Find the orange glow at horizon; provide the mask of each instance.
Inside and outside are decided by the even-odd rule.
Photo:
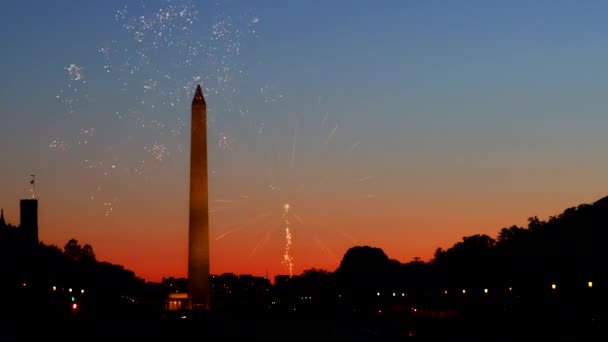
[[[431,261],[437,247],[448,248],[466,235],[482,233],[495,237],[500,228],[517,223],[513,218],[490,211],[475,217],[439,217],[417,210],[413,213],[405,213],[384,205],[388,212],[369,210],[354,206],[352,212],[338,215],[316,216],[304,206],[300,211],[302,223],[293,220],[294,241],[291,252],[294,256],[294,274],[313,268],[334,271],[349,248],[359,245],[368,245],[381,248],[391,258],[407,263],[417,257],[424,261]],[[119,264],[134,271],[140,277],[150,281],[160,281],[164,277],[187,277],[187,208],[184,201],[166,205],[165,200],[151,198],[145,204],[127,203],[132,208],[126,216],[114,215],[105,220],[86,220],[90,213],[85,206],[73,211],[71,216],[61,215],[61,206],[78,206],[78,202],[48,203],[42,198],[39,207],[40,241],[62,248],[70,238],[76,238],[81,244],[90,243],[93,247],[98,260]],[[236,223],[241,222],[241,229],[217,239],[235,226],[219,214],[210,214],[210,270],[212,274],[232,273],[259,276],[268,275],[272,281],[276,275],[290,273],[282,262],[285,245],[284,223],[280,209],[265,215],[253,215],[248,219],[232,218]],[[377,234],[376,226],[392,226],[396,229],[394,234]],[[11,208],[4,213],[8,222],[15,222],[13,213]],[[81,222],[87,222],[87,230],[80,230]],[[413,228],[404,230],[404,235],[400,235],[398,227]],[[473,227],[492,227],[485,232]],[[108,234],[108,226],[112,226],[115,234]],[[57,222],[63,222],[63,230]]]

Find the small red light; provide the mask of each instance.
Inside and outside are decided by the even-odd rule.
[[[75,302],[74,304],[73,302],[72,307],[74,310],[77,309],[78,306]]]

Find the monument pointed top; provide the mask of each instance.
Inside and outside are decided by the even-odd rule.
[[[200,84],[198,84],[196,89],[193,100],[192,104],[205,104],[205,100],[203,94]]]
[[[3,209],[0,209],[0,226],[4,226],[6,225],[3,213]]]

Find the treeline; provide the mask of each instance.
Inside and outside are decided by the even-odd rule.
[[[150,308],[162,308],[163,295],[160,286],[149,283],[135,275],[133,271],[126,269],[120,265],[98,261],[91,245],[87,244],[82,245],[75,239],[69,240],[63,248],[42,243],[36,246],[30,246],[6,239],[1,242],[2,248],[0,252],[0,289],[4,293],[11,293],[0,311],[7,315],[14,315],[20,312],[24,315],[38,314],[51,316],[78,312],[82,317],[88,313],[102,315],[110,312],[114,315],[131,314],[135,311],[142,312]]]
[[[575,315],[592,309],[596,312],[608,306],[608,256],[605,252],[605,245],[608,240],[608,197],[591,204],[585,204],[566,209],[563,213],[543,221],[535,217],[529,218],[527,227],[514,226],[502,228],[495,238],[482,234],[463,237],[461,241],[446,249],[438,248],[433,259],[427,262],[416,260],[404,263],[391,259],[379,248],[367,246],[356,246],[347,251],[339,267],[333,272],[311,269],[277,286],[276,292],[290,303],[299,303],[304,298],[315,298],[318,305],[326,306],[341,303],[356,306],[376,308],[406,301],[410,305],[439,309],[444,308],[462,308],[475,306],[502,311],[517,308],[523,311],[531,309],[557,310],[568,311]]]
[[[289,308],[293,306],[359,308],[363,310],[407,304],[431,309],[460,308],[472,304],[493,305],[493,309],[502,310],[508,307],[520,307],[523,312],[534,306],[552,309],[556,303],[569,310],[576,311],[608,307],[608,255],[604,251],[608,236],[608,197],[596,202],[566,209],[563,213],[543,221],[535,217],[529,219],[527,227],[514,226],[502,228],[495,237],[481,234],[463,237],[461,241],[446,249],[438,248],[432,260],[426,262],[416,259],[405,263],[389,258],[380,247],[354,246],[346,252],[338,268],[333,271],[312,269],[275,284],[270,292],[271,306]],[[103,313],[105,309],[127,314],[132,307],[141,310],[162,309],[166,293],[161,284],[148,283],[120,265],[97,261],[92,247],[72,239],[62,248],[41,243],[36,246],[26,246],[7,239],[0,239],[0,289],[5,293],[18,293],[8,299],[13,308],[33,306],[53,300],[61,305],[76,292],[83,309]]]

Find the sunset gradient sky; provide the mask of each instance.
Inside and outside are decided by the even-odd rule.
[[[292,257],[294,275],[311,268],[335,270],[347,249],[360,244],[382,248],[389,257],[406,263],[416,257],[429,261],[438,247],[448,248],[465,236],[480,233],[495,237],[502,226],[525,225],[532,215],[544,220],[574,205],[592,202],[608,194],[608,123],[607,106],[608,76],[607,3],[602,1],[245,1],[62,1],[5,1],[0,12],[0,75],[0,204],[9,223],[19,224],[19,199],[30,197],[30,174],[36,174],[36,194],[39,199],[39,238],[45,243],[62,247],[71,237],[93,246],[99,260],[120,264],[151,281],[187,274],[189,132],[190,104],[197,83],[203,85],[208,106],[211,272],[261,275],[289,274],[284,255]],[[291,246],[287,247],[286,227],[291,228]]]

